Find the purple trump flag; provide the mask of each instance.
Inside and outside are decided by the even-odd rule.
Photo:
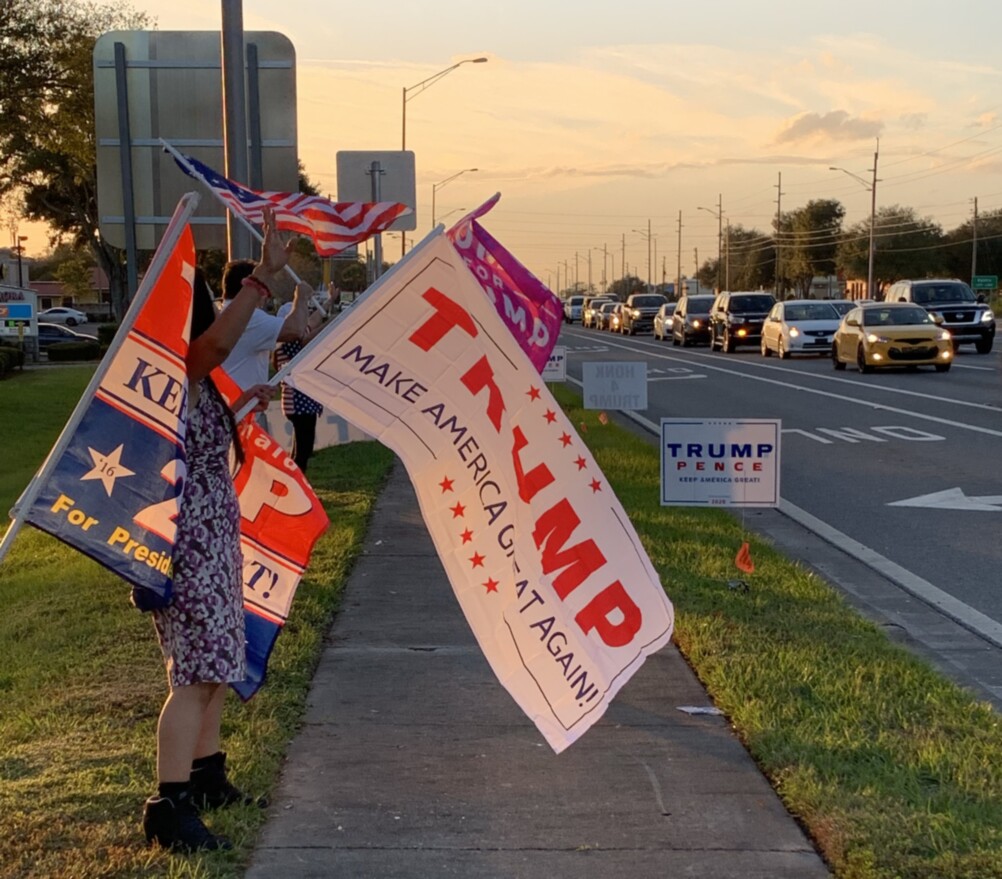
[[[539,372],[543,371],[559,334],[562,312],[560,300],[477,221],[501,199],[499,193],[455,224],[446,234],[495,307],[502,320]]]

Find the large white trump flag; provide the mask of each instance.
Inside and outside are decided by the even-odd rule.
[[[428,238],[368,291],[346,316],[328,328],[281,373],[283,378],[397,452],[409,472],[428,528],[463,611],[498,678],[558,753],[578,738],[603,714],[611,699],[648,655],[668,642],[673,626],[673,609],[632,526],[584,444],[448,239],[439,233]]]

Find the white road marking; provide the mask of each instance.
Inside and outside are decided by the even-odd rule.
[[[960,406],[1002,413],[1002,407],[990,404],[963,401],[948,397],[943,397],[921,392],[878,385],[865,381],[832,375],[811,374],[811,377],[820,380],[909,396]],[[767,370],[787,373],[803,377],[804,373],[797,369],[764,362],[744,361],[747,365]],[[766,378],[757,378],[747,373],[738,372],[710,364],[706,364],[701,367],[749,378],[753,380],[770,381]],[[707,359],[719,360],[720,355],[706,352],[690,351],[689,356]],[[661,353],[656,350],[650,353],[659,358],[691,364],[692,360],[687,360]],[[775,381],[773,382],[804,391],[811,390],[797,385]],[[989,367],[964,366],[963,368],[979,370],[996,371]],[[636,348],[620,343],[617,347],[636,352]]]
[[[710,364],[704,364],[702,368],[746,379],[784,387],[819,396],[836,399],[848,403],[879,411],[891,412],[913,418],[998,437],[1002,437],[1002,431],[961,422],[887,405],[875,403],[839,393],[809,387],[765,376],[759,376]],[[823,379],[913,396],[992,411],[999,411],[998,407],[982,404],[964,402],[915,392],[889,388],[827,376]],[[659,358],[676,362],[689,362],[668,355],[654,354]],[[636,351],[636,349],[626,345],[614,346],[622,349]],[[778,369],[761,364],[764,369]],[[795,370],[787,370],[781,370],[800,374]]]
[[[977,511],[1002,512],[1002,496],[966,496],[961,488],[956,487],[950,489],[889,503],[888,506],[909,507]]]

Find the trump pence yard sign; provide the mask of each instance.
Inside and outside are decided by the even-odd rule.
[[[756,507],[778,506],[779,501],[780,446],[781,421],[773,419],[665,419],[661,419],[661,505],[697,506]]]

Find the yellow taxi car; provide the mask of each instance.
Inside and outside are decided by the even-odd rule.
[[[831,356],[835,370],[843,370],[848,362],[855,362],[861,372],[867,373],[878,367],[904,367],[933,364],[938,372],[948,372],[953,361],[953,347],[950,332],[941,327],[925,309],[910,303],[863,303],[848,312],[843,318],[833,338]]]

